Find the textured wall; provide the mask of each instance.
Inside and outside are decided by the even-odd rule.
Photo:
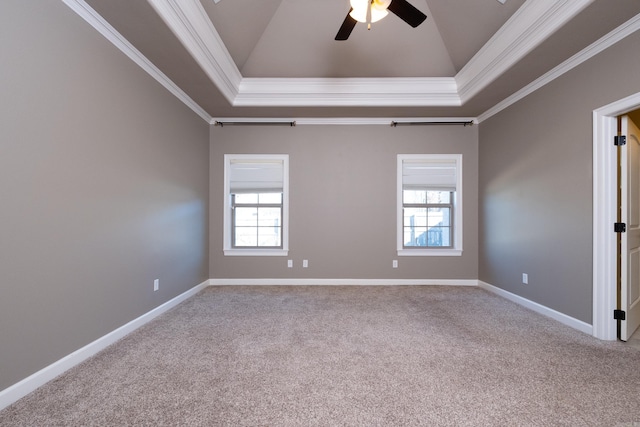
[[[588,323],[592,320],[592,116],[593,110],[640,91],[640,64],[637,53],[640,34],[636,33],[622,41],[493,117],[480,124],[479,190],[480,208],[479,279]],[[522,273],[529,274],[529,285],[521,285]]]
[[[211,221],[210,270],[212,278],[322,278],[345,279],[477,279],[477,127],[441,126],[392,127],[388,126],[342,126],[259,127],[211,127]],[[463,255],[459,257],[398,257],[396,253],[396,155],[403,153],[463,153],[464,229]],[[289,257],[225,257],[222,252],[223,176],[223,154],[277,153],[290,155],[290,249]],[[294,259],[294,269],[287,268],[286,259]],[[399,259],[399,269],[392,269],[392,259]],[[309,268],[302,269],[302,259],[309,259]]]
[[[61,2],[8,0],[0,2],[0,289],[0,391],[200,283],[208,278],[208,124],[171,95]],[[152,292],[154,278],[160,279],[160,291]]]

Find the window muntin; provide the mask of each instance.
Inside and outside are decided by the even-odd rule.
[[[398,157],[397,246],[398,256],[458,256],[462,254],[462,155],[458,154],[400,154]]]
[[[282,248],[282,193],[247,193],[235,194],[231,193],[232,221],[232,248]]]

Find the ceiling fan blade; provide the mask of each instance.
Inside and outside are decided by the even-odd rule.
[[[358,22],[349,15],[348,13],[336,36],[334,40],[347,40],[351,33],[357,23]],[[352,9],[351,8],[350,13]]]
[[[388,5],[388,10],[392,12],[396,15],[414,28],[421,24],[427,17],[426,15],[405,0],[392,0],[389,6]]]

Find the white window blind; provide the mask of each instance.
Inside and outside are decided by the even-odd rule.
[[[244,193],[283,192],[284,170],[284,165],[282,160],[265,160],[245,161],[239,160],[230,162],[229,183],[230,192],[235,194]]]
[[[457,175],[457,165],[454,159],[411,160],[406,159],[402,163],[402,186],[404,190],[415,189],[427,189],[437,191],[456,191]]]

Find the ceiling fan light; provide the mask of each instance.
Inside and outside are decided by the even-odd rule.
[[[374,23],[380,20],[386,16],[388,15],[388,11],[385,9],[379,9],[372,7],[371,10],[371,22]]]
[[[372,9],[385,10],[388,8],[391,3],[392,0],[373,0],[372,5]]]
[[[370,8],[371,14],[371,23],[377,22],[383,18],[388,14],[387,8],[391,2],[391,0],[350,0],[350,4],[353,10],[348,14],[354,19],[359,22],[366,23],[367,21],[367,14]]]
[[[366,7],[362,8],[356,8],[352,6],[353,9],[349,14],[352,18],[359,22],[364,23],[367,21],[367,9]]]
[[[369,0],[350,0],[350,4],[353,9],[360,12],[361,14],[361,11],[366,11],[368,6],[369,6],[370,2]]]

